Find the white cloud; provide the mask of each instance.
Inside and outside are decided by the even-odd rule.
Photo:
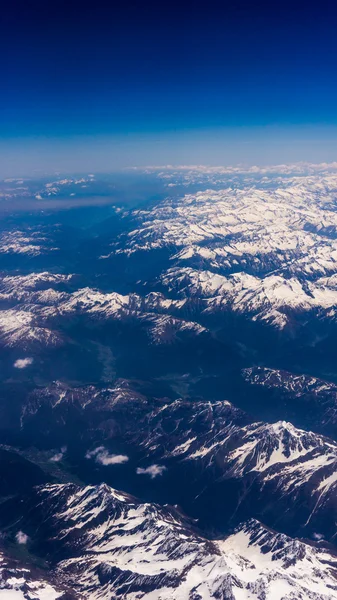
[[[337,162],[325,163],[296,162],[292,163],[273,165],[261,166],[244,166],[240,165],[224,166],[194,165],[150,165],[146,167],[133,167],[132,170],[137,170],[149,173],[153,172],[158,173],[158,177],[168,178],[167,173],[177,174],[186,172],[190,175],[194,173],[209,175],[216,174],[214,175],[251,174],[279,174],[286,175],[290,174],[301,175],[316,173],[335,172],[337,169]]]
[[[57,462],[61,461],[63,457],[63,453],[59,452],[61,453],[57,453],[50,458],[49,460],[52,462]]]
[[[14,367],[19,369],[23,369],[32,364],[33,362],[33,358],[29,357],[25,358],[16,360],[14,363]]]
[[[313,536],[312,537],[316,540],[318,541],[324,539],[324,535],[319,533],[313,533]]]
[[[17,543],[22,544],[27,544],[28,538],[28,537],[25,533],[20,530],[21,531],[18,531],[16,535],[16,539]]]
[[[122,455],[109,454],[108,450],[104,446],[100,446],[93,450],[86,453],[86,458],[89,459],[94,458],[97,463],[107,466],[117,464],[123,464],[129,460],[128,456]]]
[[[148,475],[153,479],[158,476],[161,476],[167,469],[166,467],[161,465],[153,464],[146,468],[140,468],[142,467],[137,468],[137,474],[143,474]]]
[[[65,446],[61,448],[60,452],[58,452],[49,459],[52,462],[57,462],[61,461],[64,455],[67,450],[67,447]]]

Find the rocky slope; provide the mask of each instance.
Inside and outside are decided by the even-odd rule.
[[[231,600],[286,600],[296,598],[300,600],[331,600],[337,597],[336,558],[327,548],[307,544],[273,532],[254,520],[245,523],[223,540],[208,540],[197,532],[194,524],[172,507],[141,503],[137,500],[105,485],[80,488],[73,485],[52,485],[36,489],[32,497],[20,503],[22,515],[19,526],[30,535],[30,551],[39,554],[41,542],[59,576],[64,578],[75,590],[86,598],[96,600],[112,597],[128,600],[136,598],[170,600],[187,600],[219,598]],[[14,518],[17,509],[15,505],[10,508]]]
[[[87,202],[96,191],[104,204],[120,194],[111,175],[99,181],[92,176],[0,182],[0,195],[7,204],[0,232],[0,541],[0,598],[52,600],[72,598],[141,600],[337,600],[335,537],[337,514],[337,445],[335,340],[337,332],[337,268],[336,164],[281,166],[269,169],[188,167],[152,169],[136,175],[136,183],[150,177],[154,200],[140,207],[88,207],[72,212],[75,201]],[[26,212],[15,214],[14,205],[30,201]],[[53,213],[53,206],[68,202],[70,210]]]
[[[292,373],[287,371],[261,367],[243,369],[243,378],[252,385],[272,393],[272,401],[283,405],[283,414],[288,414],[290,418],[300,421],[308,427],[337,439],[337,387],[335,383],[320,379],[312,376]]]
[[[335,279],[337,253],[336,238],[337,224],[334,201],[337,182],[335,174],[295,178],[280,182],[276,181],[266,190],[262,184],[240,189],[230,187],[220,190],[208,190],[168,200],[148,211],[138,211],[133,214],[135,228],[115,246],[111,254],[149,252],[167,248],[172,266],[159,276],[166,290],[175,292],[184,297],[195,296],[209,299],[206,311],[220,306],[244,313],[283,330],[289,323],[289,310],[292,314],[329,309],[335,306],[337,301]]]
[[[254,517],[291,534],[312,536],[318,532],[327,539],[334,539],[333,523],[337,516],[336,492],[337,488],[337,445],[333,440],[295,427],[290,423],[281,421],[274,423],[257,422],[227,401],[215,402],[184,400],[169,401],[146,396],[134,391],[129,383],[121,381],[114,389],[97,389],[93,387],[68,389],[60,385],[32,392],[22,411],[20,423],[22,435],[27,431],[45,443],[68,446],[68,453],[82,451],[82,457],[104,470],[106,465],[119,463],[131,489],[138,489],[144,479],[144,494],[148,488],[150,478],[155,480],[164,495],[172,501],[182,503],[185,509],[194,512],[208,527],[215,526],[224,529],[231,523]],[[113,470],[101,474],[112,483],[117,472]]]

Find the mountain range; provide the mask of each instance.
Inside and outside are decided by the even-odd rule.
[[[266,168],[154,167],[113,175],[87,174],[1,181],[0,278],[0,599],[27,600],[141,600],[332,600],[337,597],[336,527],[337,513],[337,377],[335,354],[337,327],[337,166],[301,164]]]

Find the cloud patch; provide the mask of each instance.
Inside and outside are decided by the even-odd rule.
[[[14,367],[19,369],[23,369],[27,367],[33,363],[33,358],[29,357],[21,359],[19,359],[14,362]]]
[[[151,465],[146,468],[142,468],[140,467],[136,469],[137,474],[141,474],[148,475],[152,479],[156,478],[157,476],[161,476],[167,469],[165,466],[161,465],[160,465],[155,464]]]
[[[85,455],[87,459],[94,459],[96,463],[106,466],[125,463],[129,460],[128,456],[120,454],[119,455],[115,454],[110,454],[108,450],[104,446],[100,446],[93,450],[89,451]]]
[[[28,535],[23,532],[24,531],[19,530],[16,535],[15,538],[17,543],[20,544],[27,544],[29,537],[28,539]]]
[[[67,450],[67,447],[65,446],[61,448],[60,452],[55,453],[52,457],[50,457],[49,461],[54,462],[60,462],[62,459]]]

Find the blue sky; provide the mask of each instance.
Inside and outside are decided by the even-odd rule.
[[[337,155],[337,38],[336,34],[337,8],[334,2],[307,3],[297,2],[224,0],[220,2],[120,2],[87,4],[75,2],[19,2],[15,0],[4,8],[4,34],[0,41],[1,69],[4,83],[0,100],[0,156],[3,172],[61,168],[106,169],[122,166],[159,162],[202,162],[211,164],[305,160],[334,160]]]

